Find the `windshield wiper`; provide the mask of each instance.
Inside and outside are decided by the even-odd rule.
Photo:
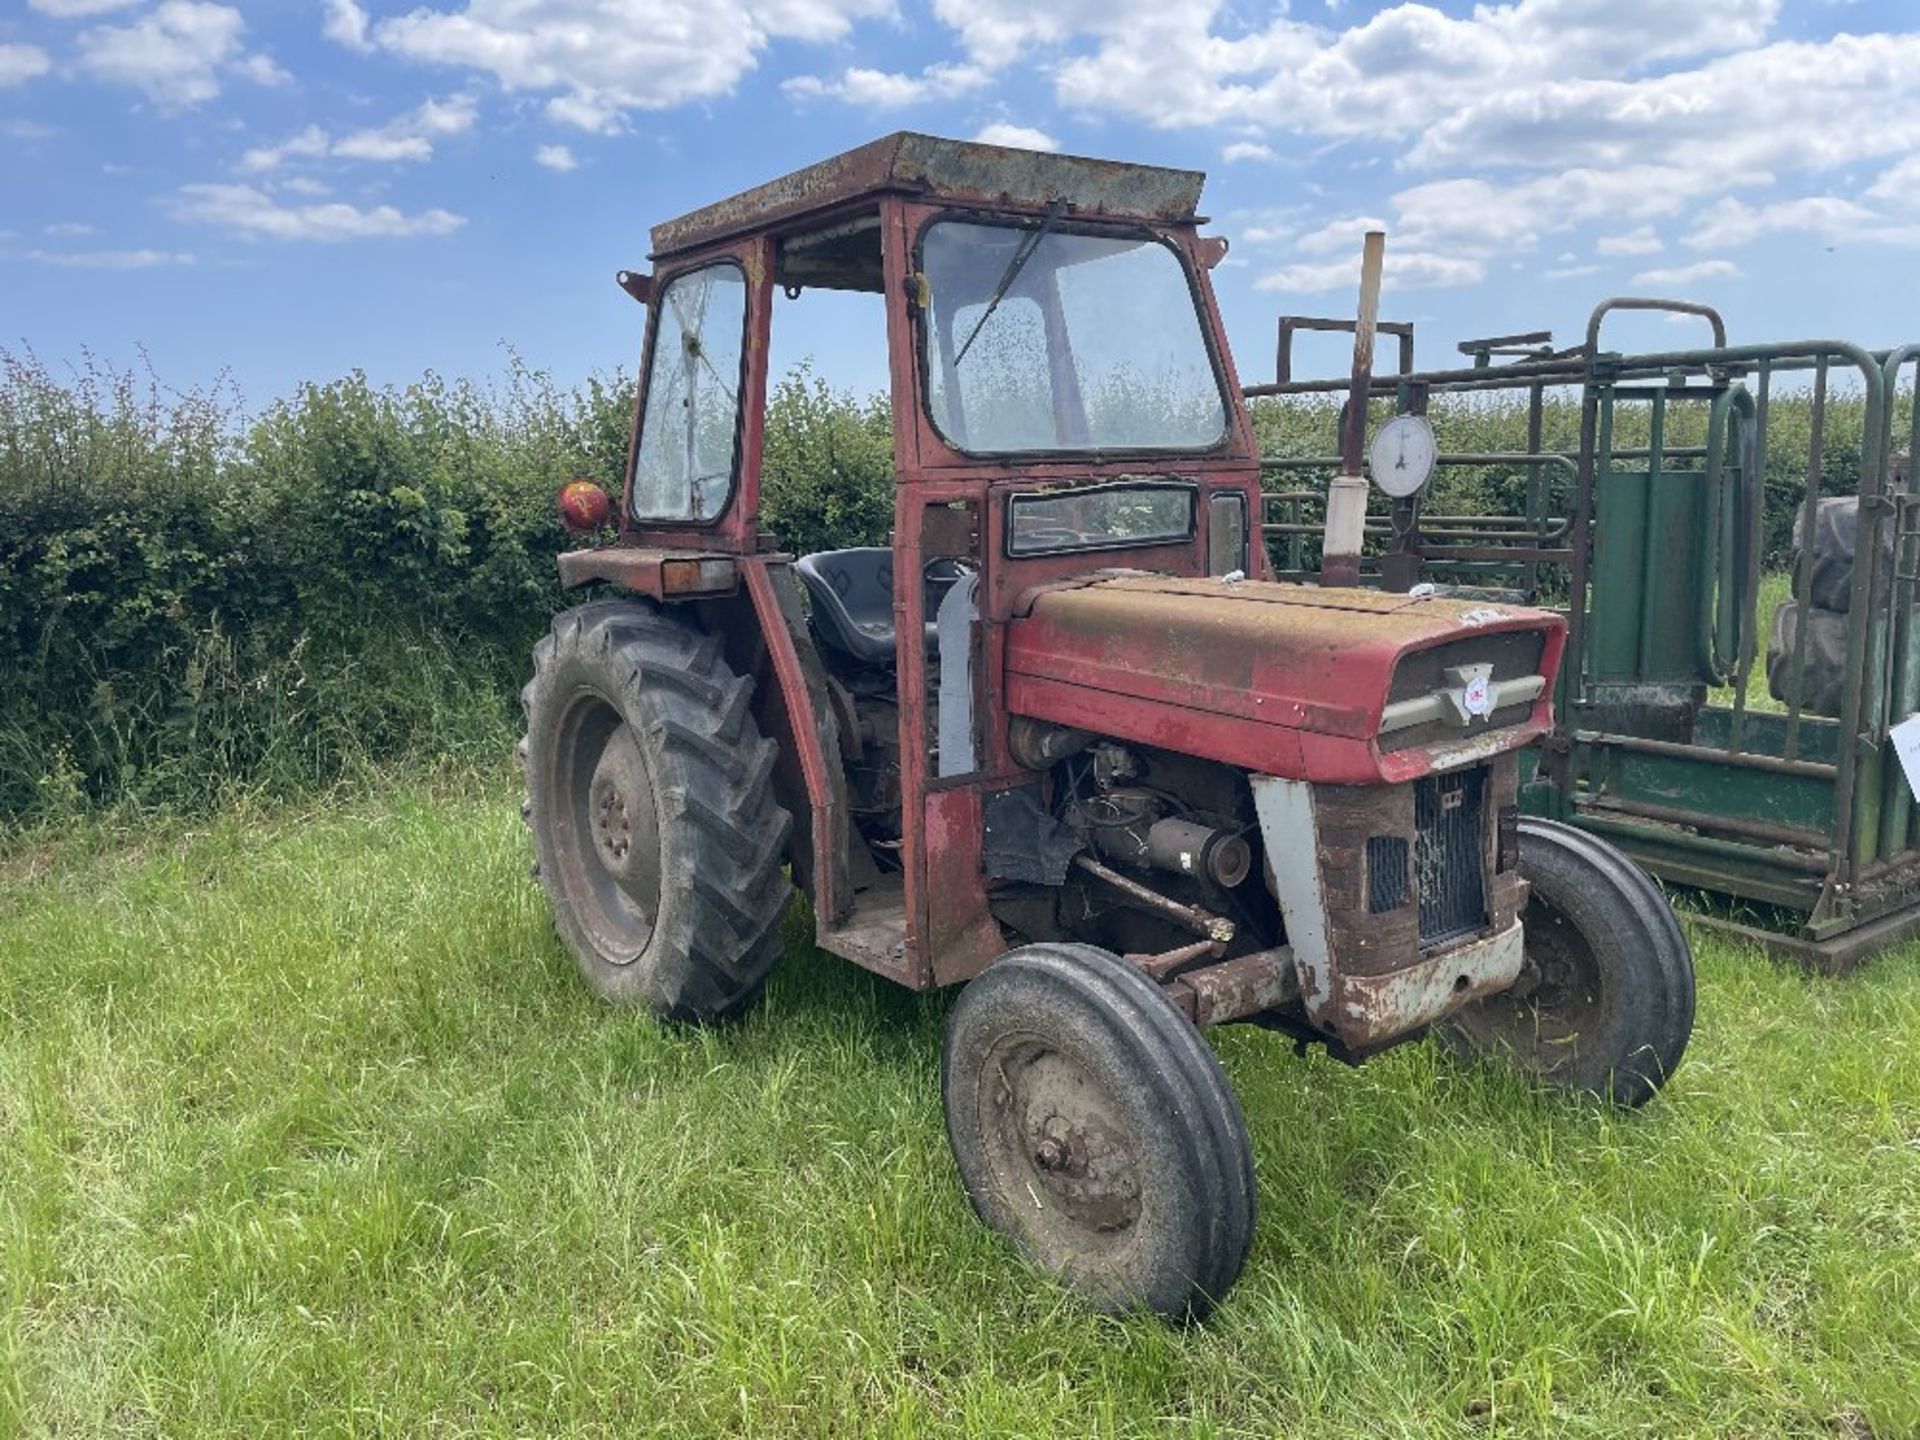
[[[1056,198],[1049,207],[1041,224],[1024,238],[992,292],[980,317],[976,322],[953,361],[956,369],[1040,243],[1051,230],[1065,207],[1065,198]]]

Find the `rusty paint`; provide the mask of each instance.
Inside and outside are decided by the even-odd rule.
[[[653,227],[651,238],[656,256],[678,254],[890,193],[908,194],[947,204],[983,204],[998,209],[1039,209],[1062,199],[1076,212],[1108,217],[1168,222],[1192,220],[1205,176],[1198,172],[1007,148],[901,131]]]
[[[1136,903],[1163,914],[1212,943],[1224,945],[1232,941],[1236,930],[1233,922],[1197,906],[1181,903],[1111,869],[1085,854],[1074,857],[1075,866],[1126,895]]]
[[[1170,987],[1171,998],[1201,1027],[1232,1022],[1291,1004],[1299,997],[1299,984],[1291,949],[1283,946],[1250,954],[1182,974]]]
[[[1429,748],[1381,750],[1377,733],[1398,666],[1408,656],[1444,644],[1523,631],[1542,634],[1542,666],[1557,663],[1562,622],[1548,613],[1509,606],[1499,620],[1469,625],[1470,603],[1359,590],[1329,591],[1253,580],[1231,586],[1202,578],[1123,576],[1049,589],[1029,597],[1030,614],[1007,627],[1007,698],[1014,713],[1057,723],[1082,725],[1097,712],[1100,732],[1297,778],[1352,784],[1410,779],[1436,767]],[[1550,726],[1550,700],[1543,692],[1520,722],[1476,737],[1471,746],[1489,755],[1529,744]],[[1450,738],[1449,751],[1468,749]]]
[[[557,560],[562,589],[573,589],[592,582],[602,582],[659,601],[683,597],[709,598],[716,594],[731,593],[738,587],[738,566],[735,558],[718,552],[650,547],[607,546],[561,553]],[[724,566],[726,579],[697,590],[671,587],[666,583],[666,566],[690,564]]]
[[[1003,953],[1007,945],[988,910],[980,856],[983,840],[982,803],[978,790],[960,789],[930,793],[924,798],[927,914],[921,947],[931,983],[944,985],[970,979]]]
[[[1478,999],[1510,989],[1519,976],[1524,958],[1524,929],[1517,921],[1502,931],[1377,975],[1341,975],[1332,1015],[1319,1018],[1348,1046],[1356,1050],[1371,1048],[1439,1020]]]

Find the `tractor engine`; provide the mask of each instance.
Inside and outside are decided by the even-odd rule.
[[[1258,582],[1106,575],[1040,591],[1012,626],[1008,650],[1009,748],[1020,763],[1050,773],[1055,818],[1085,849],[1060,900],[1060,926],[1073,937],[1140,955],[1144,929],[1166,954],[1218,959],[1285,947],[1302,1024],[1357,1055],[1398,1041],[1515,982],[1523,964],[1517,754],[1547,728],[1562,627],[1544,612],[1356,590],[1314,590]],[[1194,911],[1229,923],[1212,933],[1194,924]],[[1198,957],[1196,933],[1213,941],[1212,955]],[[1078,728],[1097,714],[1101,736]],[[1151,894],[1173,903],[1154,915]]]

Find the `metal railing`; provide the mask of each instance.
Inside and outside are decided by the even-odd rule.
[[[1887,731],[1920,705],[1920,478],[1895,466],[1895,401],[1920,367],[1920,344],[1882,353],[1830,339],[1731,347],[1717,313],[1681,302],[1629,299],[1599,306],[1580,349],[1554,353],[1546,333],[1481,341],[1470,368],[1376,376],[1370,397],[1422,414],[1437,397],[1526,396],[1526,449],[1442,454],[1442,473],[1480,471],[1487,486],[1524,479],[1518,513],[1424,513],[1422,502],[1373,499],[1362,581],[1402,590],[1419,580],[1493,588],[1565,610],[1571,631],[1557,699],[1559,724],[1525,793],[1531,807],[1609,835],[1657,872],[1682,882],[1792,909],[1801,938],[1819,942],[1904,913],[1920,928],[1920,812],[1889,749]],[[1838,702],[1817,713],[1810,690],[1814,523],[1820,499],[1854,497],[1858,519]],[[1339,463],[1328,455],[1271,457],[1264,529],[1276,569],[1287,578],[1312,579],[1320,495],[1304,480]],[[1760,602],[1767,541],[1781,537],[1791,512],[1807,538],[1789,584],[1798,626],[1766,701],[1749,693],[1768,633]],[[1715,331],[1708,348],[1629,355],[1601,348],[1606,317],[1620,310],[1661,310],[1701,316]],[[1785,385],[1802,390],[1808,427],[1804,457],[1781,452],[1773,421]],[[1858,459],[1841,474],[1832,463],[1834,399],[1842,391],[1862,418]],[[1578,398],[1579,442],[1565,453],[1544,444],[1547,397]],[[1250,399],[1310,396],[1346,390],[1348,380],[1292,380],[1283,347],[1283,381],[1247,388]],[[1920,412],[1902,430],[1909,454],[1920,448]],[[1695,432],[1669,444],[1680,420]]]

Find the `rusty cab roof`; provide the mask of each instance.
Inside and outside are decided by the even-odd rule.
[[[652,227],[651,238],[655,259],[700,248],[718,241],[795,222],[890,192],[957,204],[1038,210],[1062,200],[1076,213],[1163,223],[1193,221],[1205,175],[1200,172],[1032,151],[902,131]]]

